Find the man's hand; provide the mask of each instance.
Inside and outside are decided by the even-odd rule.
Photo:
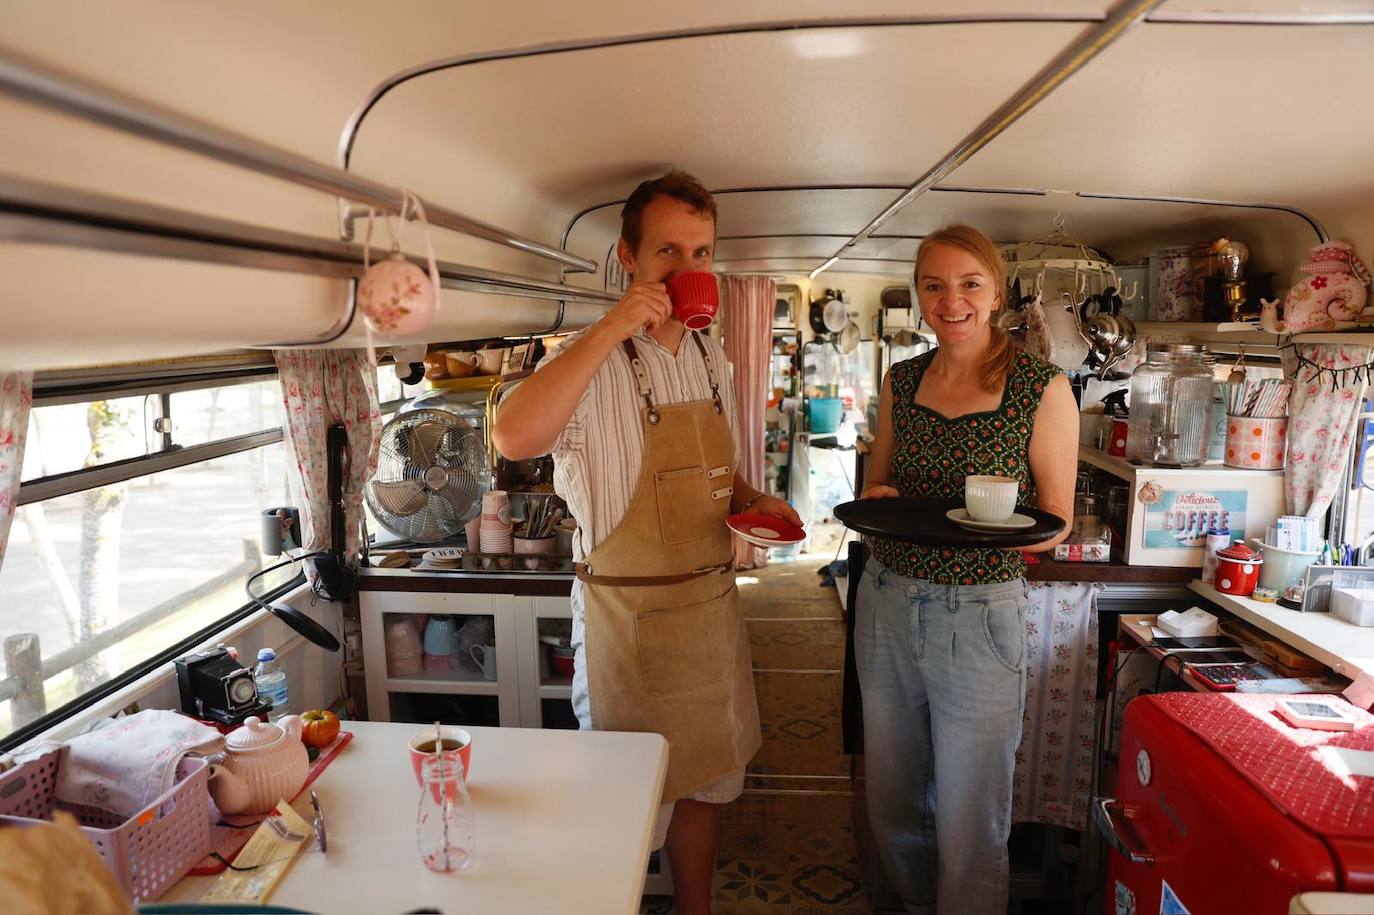
[[[900,497],[900,491],[893,486],[883,483],[875,483],[866,487],[860,498],[863,499],[871,499]]]
[[[776,496],[762,495],[750,507],[750,511],[767,516],[777,518],[799,527],[803,527],[803,522],[800,516],[788,502]]]
[[[645,283],[635,282],[625,293],[619,302],[600,319],[598,324],[616,338],[616,343],[632,337],[642,328],[652,334],[671,317],[672,307],[665,285],[661,283]]]

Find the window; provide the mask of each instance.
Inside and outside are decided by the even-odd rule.
[[[36,404],[31,414],[23,484],[0,578],[0,635],[4,640],[4,678],[0,680],[0,741],[30,721],[134,671],[198,631],[236,616],[248,603],[243,584],[249,575],[278,560],[260,554],[260,515],[264,508],[289,504],[287,447],[281,440],[282,401],[279,383],[270,381],[47,406]],[[297,573],[288,566],[254,583],[260,594],[292,581]],[[165,410],[171,426],[152,426]],[[95,471],[52,478],[97,464]]]

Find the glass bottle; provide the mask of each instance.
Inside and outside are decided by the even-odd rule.
[[[1198,466],[1206,461],[1211,434],[1210,414],[1213,396],[1213,359],[1204,346],[1188,344],[1148,344],[1147,361],[1136,369],[1131,378],[1130,410],[1126,457],[1133,462],[1171,466]]]
[[[474,861],[476,849],[474,812],[463,778],[461,759],[456,755],[434,754],[421,762],[422,785],[416,823],[417,844],[422,861],[432,871],[449,872],[467,869]]]

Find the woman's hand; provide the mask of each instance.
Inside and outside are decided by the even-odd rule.
[[[750,507],[750,511],[767,516],[777,518],[799,527],[803,527],[803,522],[800,516],[790,504],[779,497],[768,495],[761,495]]]
[[[900,493],[898,489],[886,483],[875,483],[866,487],[860,497],[862,499],[871,499],[900,497]]]

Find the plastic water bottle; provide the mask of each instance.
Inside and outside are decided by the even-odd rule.
[[[277,664],[277,656],[273,648],[261,648],[257,655],[258,663],[254,671],[254,681],[261,699],[268,701],[272,704],[268,719],[275,722],[289,713],[288,684],[286,675]]]

